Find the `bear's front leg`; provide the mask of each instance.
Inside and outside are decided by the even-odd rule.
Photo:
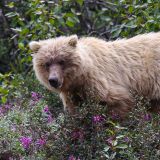
[[[109,94],[108,95],[107,101],[109,109],[109,110],[114,111],[112,112],[118,114],[119,117],[123,119],[124,118],[126,117],[131,110],[135,107],[135,103],[133,98],[130,92],[124,88],[115,87],[114,89],[110,90]]]
[[[64,111],[67,111],[72,114],[75,114],[75,107],[76,107],[72,100],[73,99],[69,96],[70,95],[64,92],[61,92],[60,95],[60,97],[63,103]]]

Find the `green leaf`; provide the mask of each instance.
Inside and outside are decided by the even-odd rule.
[[[7,16],[9,18],[19,15],[17,12],[10,12],[4,15]]]
[[[29,29],[28,28],[24,28],[23,30],[22,28],[21,34],[24,35],[28,34],[29,33]]]
[[[110,157],[111,160],[115,159],[115,157],[117,153],[115,151]]]
[[[74,17],[74,14],[70,12],[68,13],[67,13],[63,16],[68,17]]]
[[[77,0],[77,2],[81,7],[84,1],[85,0],[83,0]]]
[[[112,143],[113,146],[116,146],[118,143],[117,139],[116,141],[115,139]]]
[[[122,31],[121,27],[120,29],[117,29],[113,34],[113,38],[117,38],[121,32]]]
[[[4,105],[7,101],[7,98],[4,96],[3,97],[2,95],[1,100]]]
[[[147,0],[148,3],[152,3],[152,1],[151,0]]]
[[[128,11],[130,12],[128,13],[132,13],[133,11],[133,6],[130,6]]]
[[[22,31],[21,28],[12,28],[10,29],[16,32],[21,32]]]
[[[136,28],[138,26],[136,25],[125,25],[125,27],[130,28]]]
[[[1,87],[0,88],[0,93],[4,95],[8,94],[9,91],[8,90]]]
[[[41,15],[42,13],[42,11],[38,10],[40,11],[35,11],[36,16],[37,15]]]
[[[54,25],[55,24],[55,20],[54,19],[50,19],[49,22],[50,24]]]
[[[108,151],[110,148],[111,147],[107,146],[104,148],[104,152],[108,152]]]
[[[126,127],[122,127],[118,125],[117,125],[114,127],[121,130],[126,129],[128,129]]]
[[[149,20],[146,22],[153,23],[154,23],[154,20],[152,19],[150,20]]]
[[[14,2],[11,2],[6,5],[10,8],[13,8],[14,6]]]
[[[24,44],[23,43],[19,43],[18,46],[20,49],[24,49]]]
[[[73,19],[70,17],[68,17],[66,23],[69,27],[74,27],[75,23]]]
[[[110,129],[106,129],[106,132],[108,132],[108,134],[114,135],[114,131],[113,131]]]
[[[105,153],[104,152],[104,156],[108,159],[109,159],[109,155]]]
[[[123,149],[129,148],[128,147],[128,145],[124,144],[120,144],[116,146],[116,148]]]
[[[124,136],[124,135],[120,135],[116,137],[116,139],[120,139],[126,136]]]

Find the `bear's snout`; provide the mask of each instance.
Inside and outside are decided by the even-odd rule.
[[[59,82],[57,77],[50,77],[48,80],[51,86],[55,88],[58,88],[61,84]]]

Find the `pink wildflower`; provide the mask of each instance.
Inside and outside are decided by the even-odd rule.
[[[39,139],[36,141],[36,143],[39,147],[43,147],[46,143],[46,140],[43,138]]]
[[[130,141],[129,137],[124,137],[124,141],[128,143]]]
[[[143,118],[145,121],[151,121],[152,117],[151,118],[151,114],[145,114]]]
[[[112,145],[114,138],[115,137],[111,137],[106,140],[106,142],[109,144],[107,145]]]
[[[80,139],[78,140],[83,140],[84,136],[84,134],[82,130],[76,130],[72,132],[71,135],[72,139],[74,140],[78,139],[76,140]]]
[[[47,115],[47,122],[50,123],[54,120],[53,119],[51,113],[50,113],[48,105],[46,105],[43,110],[43,113],[44,111]]]
[[[118,120],[120,118],[118,114],[118,113],[112,111],[111,114],[112,119],[114,120]]]
[[[3,115],[4,112],[2,107],[0,105],[0,115]]]
[[[28,149],[31,144],[32,140],[32,138],[28,137],[22,137],[21,136],[20,141],[24,149]]]
[[[51,123],[53,120],[52,116],[49,114],[47,120],[48,123]]]
[[[96,123],[102,122],[104,119],[101,115],[96,115],[94,116],[93,117],[93,122]]]
[[[40,99],[41,97],[42,99],[42,96],[35,92],[31,92],[31,96],[33,101],[39,101]]]
[[[69,160],[77,160],[75,159],[77,158],[72,155],[70,155],[68,159]]]
[[[45,113],[49,113],[49,109],[48,105],[46,105],[43,110]]]
[[[12,106],[11,104],[3,104],[5,105],[1,105],[0,108],[0,115],[4,114],[6,112],[13,107]]]
[[[10,104],[5,104],[4,107],[7,111],[8,110],[13,106]]]

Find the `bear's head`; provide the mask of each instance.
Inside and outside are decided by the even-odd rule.
[[[53,90],[59,91],[64,88],[66,83],[69,84],[69,82],[73,77],[76,73],[80,62],[80,58],[77,52],[78,38],[76,35],[73,35],[68,37],[62,36],[57,38],[39,41],[33,41],[29,43],[29,47],[33,52],[33,67],[37,77],[42,84],[48,88],[48,89]]]

